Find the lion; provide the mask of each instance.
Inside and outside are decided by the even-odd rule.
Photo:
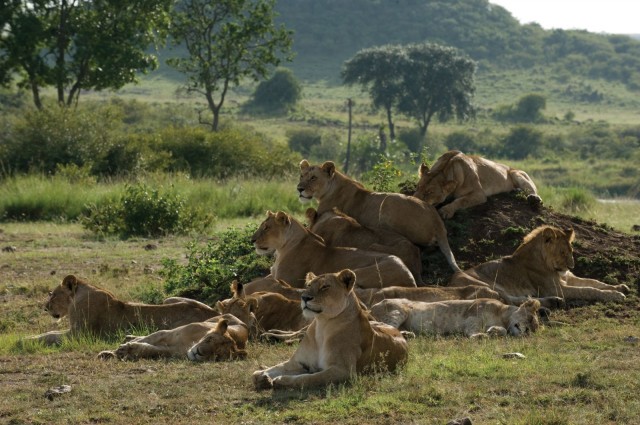
[[[271,269],[271,276],[276,279],[281,279],[294,287],[304,286],[306,272],[311,272],[320,274],[338,271],[345,268],[351,268],[358,277],[358,285],[362,287],[408,286],[415,287],[416,283],[411,273],[400,259],[386,254],[343,247],[332,247],[325,244],[322,238],[308,230],[296,219],[281,211],[274,213],[267,211],[267,217],[251,237],[258,254],[265,255],[275,252],[275,261]]]
[[[424,287],[416,288],[396,287],[396,286],[378,289],[355,289],[356,294],[361,301],[368,307],[369,307],[385,299],[389,299],[402,298],[414,301],[432,302],[450,300],[472,300],[481,298],[500,299],[499,293],[485,286],[475,285],[469,285],[458,287]]]
[[[432,205],[442,204],[450,195],[455,199],[439,209],[440,215],[446,219],[453,217],[456,211],[478,205],[486,202],[488,196],[520,189],[526,192],[528,201],[533,207],[543,204],[533,180],[523,171],[477,156],[469,156],[456,150],[447,152],[438,158],[431,169],[423,163],[420,167],[419,172],[420,178],[414,196]]]
[[[406,363],[408,356],[408,345],[400,331],[382,323],[370,322],[361,307],[353,290],[357,278],[353,271],[346,269],[336,273],[331,273],[315,276],[312,272],[307,275],[307,285],[302,296],[301,307],[304,315],[313,320],[296,351],[289,360],[272,367],[254,372],[252,378],[256,390],[275,388],[306,387],[319,386],[346,381],[354,375],[379,370],[394,371]]]
[[[378,193],[367,190],[360,183],[337,171],[333,162],[328,161],[320,165],[310,165],[307,160],[301,160],[300,165],[301,174],[297,187],[300,202],[308,202],[315,198],[318,202],[317,212],[321,215],[328,211],[337,208],[367,228],[391,230],[405,237],[418,246],[427,246],[436,242],[454,271],[460,271],[449,245],[445,226],[435,207],[414,197],[395,193]]]
[[[245,295],[251,295],[257,293],[269,292],[278,293],[289,299],[294,300],[299,302],[303,288],[293,288],[288,283],[283,280],[274,278],[270,276],[265,276],[267,277],[255,279],[243,285],[243,291]]]
[[[168,329],[194,322],[202,322],[218,314],[215,310],[199,302],[181,301],[173,301],[167,304],[155,305],[126,302],[117,299],[112,293],[92,285],[73,275],[68,275],[63,280],[54,290],[49,293],[49,298],[45,305],[45,311],[55,318],[69,317],[70,327],[69,331],[55,331],[28,338],[40,341],[47,345],[60,344],[64,337],[77,335],[83,333],[89,333],[99,336],[114,336],[118,331],[133,327],[152,327],[162,329]]]
[[[327,245],[339,247],[351,247],[366,250],[381,252],[396,256],[401,259],[411,272],[417,284],[422,282],[421,274],[422,270],[421,253],[419,248],[405,237],[395,232],[383,229],[370,229],[361,225],[353,218],[346,215],[336,208],[319,215],[315,208],[308,208],[305,214],[310,230],[322,237]]]
[[[544,224],[526,235],[523,242],[512,255],[478,265],[462,273],[455,273],[450,280],[449,286],[465,286],[471,284],[484,285],[498,292],[503,299],[510,304],[518,305],[529,297],[537,298],[546,307],[553,308],[568,303],[588,301],[623,301],[630,289],[625,285],[610,285],[597,280],[577,277],[570,270],[574,265],[572,243],[576,237],[573,229],[564,230]]]
[[[167,330],[161,330],[145,336],[130,338],[113,351],[103,351],[97,355],[102,359],[117,358],[123,360],[137,360],[143,358],[187,358],[192,361],[222,361],[236,359],[246,359],[247,353],[245,349],[249,336],[249,330],[246,324],[231,314],[224,314],[205,321],[192,323]]]
[[[507,305],[498,300],[492,299],[462,300],[454,300],[435,302],[426,302],[403,299],[386,299],[372,306],[370,312],[375,319],[401,330],[422,334],[442,335],[461,334],[473,338],[492,336],[522,336],[536,331],[539,327],[537,312],[540,308],[540,302],[536,300],[527,300],[518,307]]]

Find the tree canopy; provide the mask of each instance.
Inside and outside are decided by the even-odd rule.
[[[171,35],[176,43],[185,43],[188,56],[169,59],[168,63],[187,76],[186,87],[188,91],[201,94],[206,98],[208,107],[213,116],[211,122],[201,121],[208,124],[214,132],[218,129],[220,112],[230,85],[238,86],[243,78],[251,78],[256,81],[266,76],[271,67],[279,64],[283,56],[288,58],[292,41],[292,34],[282,26],[276,26],[274,22],[274,0],[220,0],[213,2],[209,0],[183,0],[175,10]]]
[[[56,89],[58,103],[67,106],[77,102],[81,90],[117,89],[136,80],[136,73],[155,69],[157,65],[156,57],[148,52],[149,47],[164,34],[168,26],[172,0],[132,0],[125,2],[109,0],[5,0],[0,15],[0,27],[3,32],[0,42],[0,82],[7,82],[17,78],[19,87],[30,89],[35,106],[42,109],[41,89],[52,86]]]

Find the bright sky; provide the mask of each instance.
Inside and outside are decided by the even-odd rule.
[[[617,34],[640,34],[640,0],[489,0],[490,3],[497,4],[508,10],[512,16],[523,24],[536,22],[546,29],[558,28],[565,29],[583,29],[592,32],[603,32]]]

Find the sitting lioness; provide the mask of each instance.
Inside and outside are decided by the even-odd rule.
[[[533,180],[523,171],[477,156],[470,156],[458,151],[449,151],[439,157],[431,169],[423,163],[420,168],[419,173],[420,178],[414,196],[432,205],[438,205],[444,202],[451,195],[455,200],[439,209],[441,216],[446,219],[453,217],[457,210],[471,207],[486,202],[488,196],[520,189],[526,193],[530,204],[537,206],[542,203]]]
[[[537,314],[540,304],[537,300],[527,300],[520,307],[510,306],[494,299],[462,300],[454,300],[435,302],[412,301],[405,299],[386,299],[372,306],[370,313],[375,319],[401,330],[415,333],[440,335],[461,334],[473,338],[487,336],[521,336],[537,330],[539,326]]]
[[[367,250],[381,252],[396,256],[401,259],[411,272],[418,285],[422,282],[421,272],[422,268],[420,249],[405,237],[395,232],[383,229],[370,229],[363,226],[353,218],[346,215],[336,208],[319,215],[314,208],[308,208],[305,213],[310,230],[323,238],[327,245],[339,247],[350,247]]]
[[[484,263],[460,273],[455,273],[450,280],[449,286],[463,286],[471,284],[484,285],[498,292],[504,300],[513,305],[518,305],[529,297],[536,298],[546,307],[552,308],[557,307],[564,302],[587,301],[622,301],[630,289],[625,285],[610,285],[597,280],[577,277],[569,271],[574,265],[572,243],[575,237],[574,229],[564,230],[546,225],[537,228],[526,235],[523,242],[512,255]]]
[[[162,329],[168,329],[194,322],[204,321],[216,315],[215,310],[201,303],[195,302],[179,301],[161,305],[154,305],[125,302],[117,299],[114,295],[107,291],[96,287],[72,275],[68,275],[63,280],[50,294],[44,309],[55,318],[69,317],[70,327],[68,331],[55,331],[28,338],[41,341],[48,345],[60,344],[64,336],[72,336],[85,332],[96,335],[107,336],[114,335],[118,331],[133,327],[154,327]]]
[[[310,387],[345,381],[356,374],[375,370],[381,366],[386,370],[393,371],[398,367],[406,363],[408,356],[408,346],[406,341],[398,330],[386,325],[368,320],[353,291],[357,276],[350,270],[343,270],[338,273],[325,274],[317,277],[310,272],[307,277],[307,286],[302,296],[301,307],[305,316],[313,320],[293,357],[285,362],[264,370],[259,370],[253,373],[253,382],[257,390],[273,388],[302,387]]]
[[[337,208],[354,219],[363,226],[373,229],[383,228],[400,234],[418,246],[427,246],[436,242],[454,271],[459,271],[448,241],[446,228],[435,207],[414,197],[395,193],[378,193],[367,190],[362,185],[336,170],[333,162],[328,161],[320,165],[310,165],[307,160],[301,160],[300,165],[301,174],[297,187],[300,202],[308,202],[314,198],[318,201],[318,215]]]
[[[201,322],[192,323],[168,330],[160,330],[147,336],[135,337],[122,344],[114,351],[102,351],[97,357],[104,359],[115,357],[122,360],[135,360],[143,358],[187,358],[192,361],[221,361],[235,359],[245,359],[247,354],[244,349],[248,340],[249,332],[247,325],[233,315],[226,314]]]
[[[347,268],[352,269],[358,278],[358,285],[362,287],[408,286],[415,287],[416,283],[412,275],[402,261],[396,257],[376,252],[358,250],[351,248],[327,246],[321,238],[307,229],[296,219],[281,211],[276,213],[268,211],[267,216],[251,238],[258,254],[265,255],[275,252],[275,261],[271,269],[271,276],[276,279],[281,279],[296,288],[304,285],[306,272],[311,272],[320,274],[334,272]]]

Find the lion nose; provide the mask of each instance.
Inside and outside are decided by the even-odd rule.
[[[297,190],[300,194],[301,193],[304,191],[304,188],[300,186],[297,186]]]
[[[306,295],[302,295],[301,298],[303,302],[307,303],[309,301],[313,300],[314,297]]]

